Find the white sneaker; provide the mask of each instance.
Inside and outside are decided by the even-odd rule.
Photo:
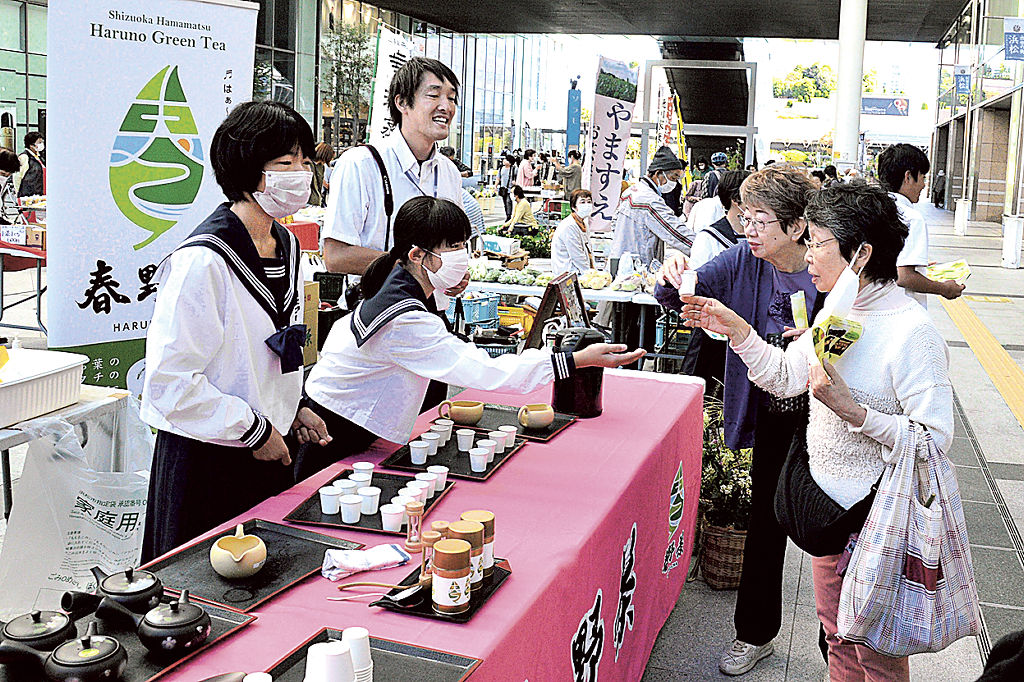
[[[772,641],[759,647],[739,640],[734,640],[732,646],[722,654],[719,666],[720,671],[727,675],[734,676],[741,675],[753,669],[759,661],[773,654],[774,650]]]

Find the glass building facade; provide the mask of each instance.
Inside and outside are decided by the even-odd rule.
[[[1022,153],[1024,149],[1024,101],[1021,96],[1024,85],[1024,62],[1004,59],[1004,17],[1024,16],[1024,2],[1017,0],[970,0],[938,45],[941,52],[935,126],[932,148],[932,178],[940,169],[946,171],[945,202],[946,208],[953,209],[958,198],[970,202],[972,219],[999,222],[1004,214],[1018,214],[1024,210],[1024,201],[1020,189],[1024,176]],[[971,75],[970,92],[957,94],[954,79],[955,66],[967,67]]]
[[[21,152],[24,136],[28,131],[45,130],[46,108],[46,49],[47,43],[45,3],[17,0],[0,0],[0,145]]]

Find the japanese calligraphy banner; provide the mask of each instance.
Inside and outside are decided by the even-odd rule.
[[[625,159],[636,97],[638,71],[625,63],[600,57],[599,67],[591,129],[591,147],[589,157],[590,188],[594,199],[594,207],[588,229],[595,232],[603,232],[611,228],[612,216],[619,201]]]
[[[971,88],[971,73],[970,66],[966,65],[956,65],[954,69],[955,90],[957,95],[969,95]]]
[[[1020,17],[1004,17],[1004,61],[1015,60],[1024,60],[1024,18]]]
[[[417,55],[418,51],[412,40],[394,31],[382,26],[379,30],[378,35],[374,84],[371,100],[371,107],[369,123],[370,131],[370,143],[378,146],[395,127],[395,123],[391,117],[388,104],[390,84],[395,72],[412,57]]]
[[[85,379],[91,384],[127,387],[139,394],[144,371],[145,335],[153,311],[156,265],[224,200],[211,169],[209,145],[216,128],[233,106],[252,97],[257,4],[238,0],[50,0],[48,24],[48,185],[49,347],[72,348],[91,357]]]

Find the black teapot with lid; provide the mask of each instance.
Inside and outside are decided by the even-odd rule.
[[[127,665],[128,653],[116,638],[98,634],[97,626],[95,622],[89,624],[85,637],[67,640],[49,653],[37,650],[28,644],[13,640],[6,640],[0,644],[0,664],[13,664],[35,661],[41,667],[46,678],[52,682],[108,682],[121,678]],[[13,622],[25,617],[20,617]]]
[[[93,567],[91,571],[96,579],[98,584],[96,591],[98,595],[112,599],[136,613],[144,613],[158,605],[163,595],[163,587],[159,578],[152,572],[142,569],[135,569],[129,568],[123,571],[108,575],[98,567]]]
[[[101,600],[96,610],[96,616],[101,619],[122,620],[129,620],[135,624],[141,642],[151,653],[166,657],[175,657],[192,651],[200,647],[209,636],[213,624],[208,613],[200,606],[190,601],[188,590],[183,590],[179,599],[152,608],[144,615],[136,614],[121,604],[108,597]]]
[[[59,611],[37,610],[12,619],[2,628],[2,637],[4,641],[23,644],[39,651],[51,651],[61,644],[78,636],[78,631],[72,617]]]

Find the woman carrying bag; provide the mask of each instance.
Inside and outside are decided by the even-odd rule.
[[[810,481],[842,511],[851,512],[878,488],[880,496],[892,472],[907,464],[900,456],[924,438],[939,452],[947,451],[953,436],[952,388],[948,376],[948,357],[944,341],[925,310],[895,284],[897,259],[907,234],[893,201],[880,189],[864,185],[837,185],[813,194],[805,210],[810,236],[807,254],[808,270],[817,289],[830,292],[816,323],[836,316],[862,325],[862,335],[833,364],[816,360],[813,328],[785,351],[767,345],[744,320],[713,298],[684,297],[686,323],[727,335],[731,346],[748,367],[751,381],[777,396],[794,396],[811,390],[806,452]],[[816,605],[829,647],[829,669],[832,682],[850,680],[904,681],[910,679],[907,655],[889,656],[839,635],[838,619],[845,564],[851,559],[841,548],[847,535],[840,522],[831,541],[837,552],[812,559]],[[919,609],[904,610],[904,602],[893,600],[884,609],[897,628],[913,628],[921,617]],[[839,519],[856,527],[856,519]],[[879,583],[894,577],[878,575]],[[873,561],[861,551],[862,562]],[[866,504],[855,513],[867,514]]]

